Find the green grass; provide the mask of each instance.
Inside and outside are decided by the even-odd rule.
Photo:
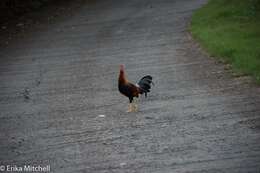
[[[231,64],[235,72],[253,76],[260,85],[260,0],[210,0],[206,5],[194,13],[192,20],[190,29],[193,37],[201,43],[202,47],[204,47],[210,55],[215,57],[220,58],[226,62]]]

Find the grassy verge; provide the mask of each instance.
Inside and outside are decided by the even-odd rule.
[[[194,38],[200,42],[202,46],[208,51],[210,55],[221,59],[231,64],[233,68],[237,73],[251,75],[255,78],[258,84],[260,84],[260,0],[210,0],[207,4],[196,12],[193,15],[190,29]]]

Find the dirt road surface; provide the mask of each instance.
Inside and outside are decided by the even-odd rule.
[[[1,45],[0,72],[0,164],[5,166],[10,165],[22,166],[27,165],[41,166],[50,165],[52,173],[177,173],[200,172],[218,173],[222,172],[233,173],[256,173],[260,171],[260,90],[245,77],[234,77],[226,66],[207,56],[191,38],[188,32],[188,27],[192,13],[206,2],[205,0],[163,0],[159,1],[145,0],[98,0],[79,4],[67,5],[56,7],[65,15],[54,16],[52,22],[34,23],[28,26],[18,22],[17,27],[25,27],[24,31],[16,33],[14,40]],[[117,81],[120,64],[125,64],[128,78],[134,82],[148,73],[154,77],[155,86],[147,98],[142,97],[139,101],[139,113],[126,113],[128,100],[117,92]],[[53,14],[57,9],[55,7],[36,15],[42,19]]]

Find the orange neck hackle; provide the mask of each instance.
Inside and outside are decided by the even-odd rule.
[[[125,76],[124,65],[121,64],[120,67],[119,82],[124,83],[128,82],[127,81]]]
[[[120,66],[120,72],[124,72],[124,65],[122,63]]]

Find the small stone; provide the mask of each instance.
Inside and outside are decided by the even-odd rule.
[[[120,166],[122,166],[122,167],[127,165],[125,164],[127,163],[122,162],[121,164],[120,162]]]
[[[107,116],[103,115],[98,115],[99,118],[105,118]]]
[[[164,128],[168,126],[165,122],[164,124],[161,125],[162,128]]]
[[[19,23],[15,26],[21,27],[25,25],[23,23]]]

